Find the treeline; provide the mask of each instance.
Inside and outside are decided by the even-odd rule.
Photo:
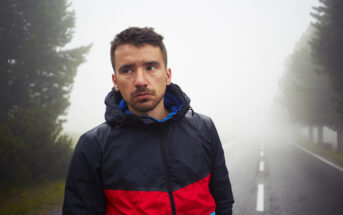
[[[66,114],[66,110],[69,105],[69,96],[77,70],[78,66],[85,61],[85,55],[89,50],[91,46],[84,46],[71,49],[64,48],[72,39],[75,18],[74,13],[69,7],[69,3],[65,0],[2,0],[0,10],[0,70],[1,74],[0,85],[0,168],[1,175],[0,182],[1,187],[23,183],[27,183],[59,177],[63,177],[66,172],[72,152],[71,145],[72,141],[70,137],[61,133],[63,121],[62,117]]]
[[[284,96],[280,98],[280,102],[284,104],[287,108],[290,116],[293,121],[301,125],[309,127],[309,136],[311,141],[313,141],[313,128],[317,127],[318,144],[323,146],[323,127],[326,126],[337,132],[337,138],[338,150],[343,152],[343,1],[339,0],[320,0],[320,5],[314,8],[311,14],[315,20],[307,30],[298,43],[293,53],[289,58],[286,64],[286,69],[283,77],[280,81],[280,87]]]

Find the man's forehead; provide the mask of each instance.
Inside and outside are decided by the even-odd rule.
[[[133,54],[138,53],[136,54],[145,53],[157,53],[155,52],[162,54],[160,48],[157,46],[155,46],[148,44],[135,45],[131,44],[120,44],[116,49],[114,55],[116,56],[124,54]]]
[[[144,44],[139,46],[136,46],[132,44],[122,44],[117,47],[114,53],[114,57],[117,65],[129,63],[134,63],[134,61],[163,61],[162,53],[159,47],[148,44]]]

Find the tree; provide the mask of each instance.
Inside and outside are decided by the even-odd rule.
[[[337,96],[335,100],[336,108],[342,120],[343,115],[343,40],[343,1],[339,0],[320,0],[320,6],[314,7],[314,11],[312,14],[316,21],[313,25],[315,29],[315,35],[311,42],[312,51],[315,64],[320,72],[328,75],[335,91],[336,91]],[[338,149],[343,152],[343,124],[340,123],[335,126],[338,136]]]
[[[71,40],[74,26],[74,13],[68,10],[68,6],[66,0],[56,0],[50,1],[38,0],[6,0],[2,3],[1,12],[0,27],[1,37],[0,42],[1,54],[0,58],[1,66],[0,68],[3,75],[1,86],[1,107],[1,118],[6,117],[18,108],[29,105],[33,102],[47,109],[52,109],[56,118],[64,113],[69,104],[69,95],[78,66],[84,61],[84,54],[89,50],[89,46],[66,50],[62,48]]]
[[[0,168],[9,171],[8,165],[16,165],[32,178],[37,178],[39,174],[47,173],[50,163],[58,165],[58,161],[52,161],[49,153],[54,153],[52,148],[59,148],[62,144],[67,148],[71,140],[61,135],[62,123],[61,116],[66,114],[66,110],[69,105],[69,97],[78,66],[85,61],[85,54],[90,50],[90,45],[71,49],[64,48],[72,39],[75,15],[69,8],[68,0],[3,0],[0,10],[0,70],[1,74],[0,85],[0,154]],[[65,149],[66,156],[71,152]]]
[[[335,111],[332,99],[335,95],[335,93],[332,88],[330,81],[327,75],[318,73],[312,61],[311,48],[309,42],[313,36],[313,28],[310,26],[297,44],[293,53],[290,57],[286,66],[285,76],[280,81],[280,86],[283,92],[284,96],[281,100],[288,110],[292,120],[297,123],[309,127],[309,136],[311,141],[313,141],[313,128],[314,126],[318,127],[318,143],[323,144],[323,126],[327,126],[332,127],[337,124],[337,114]]]

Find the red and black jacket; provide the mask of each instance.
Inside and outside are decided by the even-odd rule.
[[[169,100],[172,104],[165,104],[168,109],[175,109],[175,102],[179,108],[170,117],[163,121],[159,121],[149,117],[139,117],[125,112],[118,106],[122,100],[121,94],[112,90],[107,96],[105,102],[107,106],[105,117],[106,122],[82,135],[75,149],[68,172],[63,209],[63,215],[110,215],[121,214],[134,215],[147,214],[155,215],[170,214],[187,215],[232,214],[233,198],[222,147],[215,127],[210,118],[190,111],[189,99],[176,84],[172,84],[167,87],[166,94],[171,96]]]

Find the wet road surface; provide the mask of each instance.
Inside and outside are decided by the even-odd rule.
[[[280,138],[250,138],[231,142],[223,145],[235,199],[234,210],[234,214],[245,215],[261,214],[276,215],[343,215],[343,171],[333,167],[297,147],[288,140],[280,140]]]

